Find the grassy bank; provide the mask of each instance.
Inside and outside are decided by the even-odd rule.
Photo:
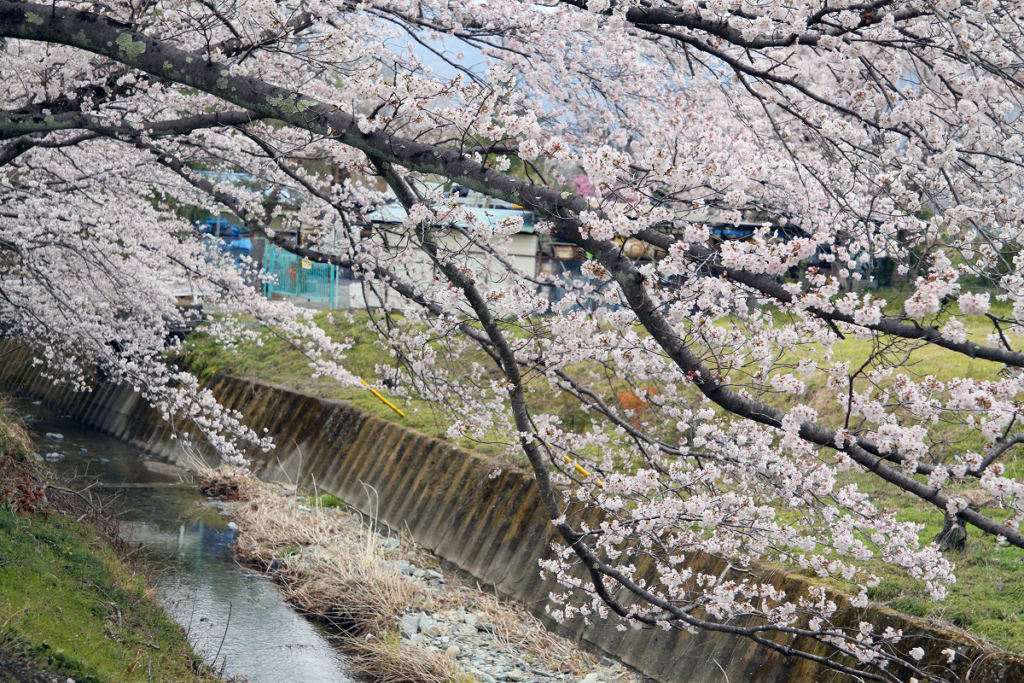
[[[423,401],[392,398],[406,415],[403,419],[364,388],[344,385],[329,378],[312,378],[308,359],[290,344],[275,336],[264,333],[260,344],[245,342],[228,351],[206,336],[199,332],[190,338],[184,360],[187,367],[202,378],[222,373],[292,388],[303,393],[333,400],[343,400],[384,419],[396,421],[434,436],[442,437],[448,427],[430,403]],[[369,382],[376,381],[376,366],[393,364],[386,349],[381,347],[376,333],[367,327],[365,316],[356,316],[356,323],[348,323],[340,316],[333,317],[321,312],[316,318],[318,324],[336,341],[351,340],[352,347],[345,361],[346,368]]]
[[[219,680],[198,662],[179,626],[166,615],[149,594],[145,580],[123,561],[111,540],[93,524],[67,512],[55,491],[43,489],[45,472],[31,460],[29,445],[16,425],[10,424],[0,406],[0,683],[73,679],[79,683],[146,681],[198,682]]]

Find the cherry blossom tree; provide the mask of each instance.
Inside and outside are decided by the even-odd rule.
[[[313,372],[349,383],[344,344],[332,341],[305,312],[260,298],[241,273],[182,217],[182,205],[231,212],[269,242],[312,260],[350,268],[373,295],[382,338],[399,362],[380,380],[445,407],[453,436],[501,441],[528,459],[550,518],[565,545],[545,567],[567,586],[550,607],[556,618],[613,618],[622,626],[721,630],[866,680],[945,680],[954,674],[918,648],[905,652],[898,632],[842,627],[828,592],[785,595],[755,571],[761,562],[783,562],[846,585],[864,607],[879,562],[921,580],[938,600],[955,579],[953,564],[910,523],[858,488],[858,475],[946,516],[948,523],[1023,549],[1024,483],[1013,474],[1024,357],[1015,347],[1024,317],[1021,72],[1023,41],[1019,6],[998,0],[665,1],[365,0],[154,0],[30,3],[0,0],[0,175],[0,319],[9,333],[34,345],[52,376],[86,387],[91,367],[135,386],[169,415],[191,417],[228,459],[240,460],[245,442],[270,447],[181,370],[162,362],[168,332],[185,321],[172,296],[184,281],[228,313],[207,328],[223,344],[259,339],[259,325],[293,342],[309,356]],[[435,188],[439,178],[531,210],[539,231],[586,253],[582,279],[522,272],[508,255],[509,239],[523,227],[515,218],[486,224]],[[927,347],[984,364],[991,372],[943,381],[914,371],[914,354]],[[225,183],[199,169],[240,170],[302,194],[301,208],[287,215],[259,191]],[[900,311],[864,289],[864,273],[882,259],[893,265]],[[538,397],[554,394],[588,416],[584,428],[571,427]],[[762,223],[749,240],[718,241],[709,223]],[[986,514],[958,493],[971,484],[1001,501],[1001,514]],[[404,221],[371,225],[368,216],[393,196],[404,206]],[[687,560],[708,555],[728,560],[721,575],[693,573]],[[623,249],[627,238],[648,244],[657,257],[633,259]],[[572,509],[600,508],[601,525],[589,529]],[[869,349],[853,362],[836,349],[851,339]],[[824,404],[809,399],[806,386],[817,379],[827,388]],[[298,225],[315,226],[315,236],[300,244],[288,237]],[[626,408],[609,389],[625,389],[637,400]],[[543,285],[556,285],[568,293],[552,303]],[[575,193],[571,177],[587,178],[587,197]],[[655,583],[641,578],[648,562],[659,570]]]

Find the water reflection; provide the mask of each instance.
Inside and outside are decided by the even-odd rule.
[[[182,485],[174,474],[148,469],[144,456],[128,446],[25,400],[17,405],[30,420],[42,453],[54,453],[50,463],[55,469],[99,481],[105,496],[108,492],[122,509],[122,534],[132,543],[142,543],[158,569],[157,594],[163,605],[186,630],[197,653],[227,676],[242,675],[254,683],[283,683],[297,681],[312,683],[348,682],[339,654],[331,646],[322,632],[283,602],[276,587],[261,575],[236,565],[230,548],[234,533],[216,512],[201,504],[202,496],[192,487]]]

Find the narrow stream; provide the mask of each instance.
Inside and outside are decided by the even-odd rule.
[[[50,465],[58,471],[101,483],[98,489],[116,500],[123,535],[128,541],[145,544],[147,555],[160,570],[156,589],[158,598],[171,615],[185,628],[196,652],[226,677],[241,676],[254,683],[352,683],[344,671],[343,659],[319,629],[284,602],[275,586],[264,576],[239,566],[234,560],[230,546],[234,537],[225,520],[206,504],[196,487],[181,484],[178,477],[140,452],[108,436],[60,416],[40,404],[24,399],[16,399],[13,406],[29,423],[41,455],[52,454]]]

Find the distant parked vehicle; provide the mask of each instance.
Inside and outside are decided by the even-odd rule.
[[[232,256],[236,263],[240,264],[251,256],[253,248],[250,231],[243,226],[236,225],[227,219],[212,217],[197,223],[197,227],[203,233],[219,239],[219,247],[222,252]]]

